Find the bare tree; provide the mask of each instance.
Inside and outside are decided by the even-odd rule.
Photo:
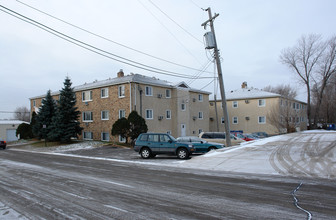
[[[311,84],[313,80],[313,75],[317,72],[318,62],[323,58],[323,54],[325,50],[325,43],[322,42],[320,35],[310,34],[311,35],[301,37],[295,46],[285,49],[281,52],[280,59],[282,63],[286,65],[296,73],[302,83],[306,86],[307,92],[307,114],[309,126],[311,129],[312,125],[311,104]]]
[[[279,85],[275,87],[271,86],[266,87],[262,90],[282,95],[278,104],[273,107],[267,115],[267,118],[270,124],[274,125],[278,129],[279,133],[285,133],[296,132],[296,127],[300,124],[296,119],[299,117],[298,112],[292,108],[292,103],[297,96],[297,92],[295,88],[290,87],[290,85]]]
[[[20,120],[23,121],[30,122],[30,112],[27,107],[21,106],[23,107],[17,107],[15,111],[14,112],[14,119]]]
[[[324,90],[321,98],[320,90],[315,83],[314,87],[313,85],[312,102],[312,110],[314,114],[315,115],[314,120],[320,122],[321,124],[332,123],[336,123],[336,104],[335,106],[336,100],[336,74],[333,74],[331,77]]]
[[[264,88],[263,90],[266,91],[274,93],[279,94],[283,97],[289,98],[291,99],[295,99],[297,96],[297,91],[296,89],[291,87],[290,85],[286,85],[282,84],[283,85],[279,85],[275,87],[274,87],[270,85]]]
[[[314,118],[314,122],[318,122],[320,115],[320,111],[323,106],[322,104],[324,98],[329,98],[325,95],[325,90],[326,90],[330,80],[332,76],[336,75],[336,36],[333,36],[333,37],[329,39],[326,43],[326,44],[322,58],[319,63],[318,68],[319,66],[316,76],[312,79],[314,79],[314,92],[316,96],[315,111]],[[333,95],[328,91],[326,91],[329,95]],[[328,101],[325,102],[328,103]]]

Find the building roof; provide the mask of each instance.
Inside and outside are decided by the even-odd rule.
[[[181,85],[187,85],[183,82],[177,84],[173,84],[167,81],[158,79],[154,77],[150,77],[138,74],[131,74],[129,75],[120,77],[105,79],[107,80],[97,81],[97,80],[91,83],[86,83],[82,85],[77,86],[73,87],[75,92],[104,87],[108,86],[121,84],[128,83],[136,83],[149,85],[162,87],[169,88],[176,88],[180,86]],[[189,90],[193,92],[201,93],[206,94],[212,94],[209,92],[196,89],[195,89],[188,87]],[[34,97],[33,97],[29,99],[41,98],[45,97],[45,95],[42,95]],[[58,91],[56,92],[52,92],[51,95],[57,95],[61,92]]]
[[[25,121],[17,120],[0,120],[0,124],[3,125],[11,125],[15,124],[13,125],[18,125],[24,123],[29,124],[31,124]]]
[[[227,100],[247,99],[262,98],[268,98],[281,97],[281,95],[279,94],[269,92],[261,90],[254,88],[250,88],[246,87],[248,88],[243,88],[232,91],[226,93],[226,96]]]
[[[242,88],[235,90],[229,91],[231,92],[226,92],[226,97],[227,101],[238,100],[251,99],[255,99],[272,98],[283,97],[279,94],[261,90],[256,88],[250,87],[245,87],[247,88]],[[307,104],[304,102],[296,99],[292,99],[295,100],[297,102]],[[209,101],[213,101],[215,100],[211,100]],[[216,101],[220,101],[222,100],[218,100]]]

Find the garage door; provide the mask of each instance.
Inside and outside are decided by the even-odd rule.
[[[16,130],[14,129],[10,129],[6,131],[7,135],[7,142],[16,141],[19,139],[16,137]]]

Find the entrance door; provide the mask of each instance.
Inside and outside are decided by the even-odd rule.
[[[19,140],[18,139],[18,137],[16,137],[16,130],[12,129],[8,129],[6,132],[7,138],[6,138],[8,142],[15,141]]]
[[[187,136],[186,135],[186,125],[185,124],[181,124],[181,137]]]

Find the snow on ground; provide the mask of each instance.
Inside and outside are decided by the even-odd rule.
[[[245,173],[256,174],[265,174],[289,176],[322,177],[323,178],[336,179],[336,131],[313,130],[270,137],[249,142],[245,142],[240,145],[216,150],[200,156],[192,156],[192,159],[184,161],[182,160],[162,160],[158,158],[155,160],[151,160],[127,159],[106,158],[102,155],[98,156],[93,155],[87,156],[76,155],[76,153],[66,154],[62,154],[63,152],[90,149],[102,145],[101,142],[90,141],[74,144],[55,147],[39,148],[33,148],[28,150],[51,154],[60,154],[68,156],[99,160],[105,160],[137,164],[161,166],[170,166],[182,168],[191,168],[207,170]]]
[[[76,144],[64,145],[56,147],[52,152],[57,152],[55,153],[70,151],[80,150],[91,149],[98,146],[101,146],[102,143],[101,142],[89,141],[87,142],[81,142]]]
[[[239,146],[220,149],[198,157],[196,157],[179,165],[181,167],[186,167],[211,170],[235,172],[247,173],[266,174],[301,176],[328,178],[336,179],[336,132],[315,130],[316,131],[301,132],[283,135],[275,136],[250,142],[246,142]]]

